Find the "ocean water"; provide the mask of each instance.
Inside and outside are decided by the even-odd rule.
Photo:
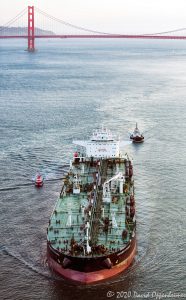
[[[186,183],[186,141],[185,137],[186,127],[186,41],[110,40],[82,40],[36,41],[38,52],[32,53],[25,52],[26,41],[1,41],[0,47],[0,202],[0,300],[36,300],[117,299],[158,299],[169,294],[171,299],[186,298]],[[69,160],[74,150],[72,139],[88,138],[92,130],[104,124],[123,140],[127,140],[137,121],[145,136],[145,142],[140,145],[130,145],[122,151],[129,154],[133,160],[137,217],[137,232],[138,250],[134,263],[127,271],[105,283],[101,283],[90,287],[74,286],[54,274],[48,269],[46,257],[46,230],[49,218],[60,191],[61,183],[60,178],[67,172]],[[45,183],[42,189],[36,189],[33,184],[33,179],[38,169],[45,177]]]

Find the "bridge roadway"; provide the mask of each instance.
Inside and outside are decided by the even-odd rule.
[[[166,35],[126,35],[120,34],[122,35],[114,34],[110,35],[102,34],[97,34],[93,35],[94,34],[90,35],[34,35],[34,38],[43,38],[52,39],[59,38],[63,39],[68,38],[83,38],[81,39],[88,38],[92,39],[94,38],[98,38],[105,39],[109,38],[114,39],[121,39],[119,38],[126,39],[159,39],[170,40],[168,39],[177,40],[185,40],[186,38],[186,36]],[[9,35],[0,35],[0,39],[19,39],[23,38],[24,39],[28,39],[28,35],[17,35],[13,36]]]

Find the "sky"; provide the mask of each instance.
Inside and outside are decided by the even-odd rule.
[[[180,28],[186,28],[186,0],[93,0],[29,0],[31,1],[23,0],[4,0],[0,2],[0,25],[4,25],[8,21],[29,5],[34,5],[43,11],[67,22],[95,30],[114,33],[151,33],[165,31]]]

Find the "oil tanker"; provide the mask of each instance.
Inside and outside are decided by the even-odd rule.
[[[133,167],[129,156],[120,152],[121,144],[125,145],[131,142],[122,142],[114,138],[110,130],[103,127],[94,131],[90,139],[86,140],[73,141],[77,148],[72,157],[68,174],[62,179],[62,188],[60,194],[50,218],[47,230],[47,256],[49,267],[63,277],[78,284],[92,284],[109,279],[125,270],[132,262],[136,253],[136,228]]]

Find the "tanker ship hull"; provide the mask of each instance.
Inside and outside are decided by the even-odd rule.
[[[110,255],[106,257],[85,259],[78,258],[74,259],[73,257],[56,255],[52,249],[50,245],[48,245],[47,252],[48,263],[50,268],[56,273],[61,276],[65,279],[76,284],[80,284],[84,285],[95,284],[102,281],[111,279],[112,277],[116,276],[128,268],[132,263],[135,257],[136,253],[136,238],[134,237],[131,242],[129,246],[125,249],[116,253]],[[74,262],[68,267],[64,267],[62,262],[66,259]],[[112,265],[111,267],[107,266],[107,268],[103,268],[104,262],[107,258],[111,261]]]
[[[47,241],[48,263],[51,268],[60,275],[67,279],[77,283],[88,284],[93,284],[110,278],[125,270],[132,263],[136,250],[136,229],[135,206],[133,168],[131,160],[126,153],[124,157],[120,152],[120,141],[114,139],[112,133],[104,128],[94,131],[90,140],[74,141],[75,144],[81,147],[81,151],[76,151],[70,163],[69,171],[63,179],[61,192],[49,221],[49,225],[47,229]]]

